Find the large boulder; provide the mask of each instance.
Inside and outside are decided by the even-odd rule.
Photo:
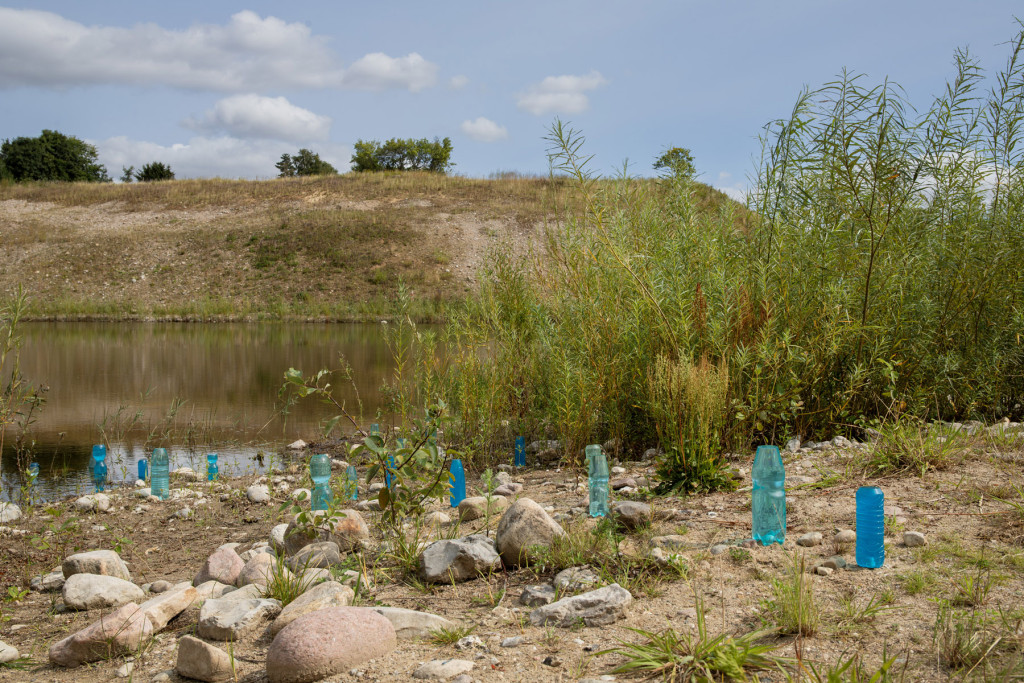
[[[270,683],[310,683],[346,671],[367,661],[385,655],[394,649],[397,643],[395,631],[390,621],[368,609],[348,607],[332,607],[301,616],[283,629],[276,635],[267,652],[266,670]]]
[[[328,569],[333,566],[340,565],[342,560],[338,545],[331,541],[312,543],[302,548],[289,558],[287,563],[290,569],[296,572],[311,568]]]
[[[256,599],[232,600],[227,596],[221,599],[207,600],[202,606],[199,617],[198,632],[201,637],[220,641],[236,641],[241,636],[256,629],[265,621],[275,618],[281,611],[281,603],[273,599]]]
[[[387,619],[392,625],[398,638],[402,640],[410,640],[428,637],[432,631],[436,631],[440,629],[451,629],[455,627],[455,623],[438,615],[405,608],[391,607],[374,607],[368,608]]]
[[[8,524],[18,521],[22,515],[22,511],[16,504],[5,502],[0,502],[0,524]]]
[[[65,579],[77,574],[92,574],[116,577],[128,581],[132,580],[127,567],[117,553],[111,550],[96,550],[71,555],[63,561],[61,568]]]
[[[134,603],[128,603],[82,630],[52,645],[49,651],[49,660],[56,665],[66,667],[74,667],[86,663],[130,653],[138,650],[143,641],[152,635],[153,631],[152,625],[138,605]]]
[[[300,617],[306,614],[331,607],[342,606],[348,606],[354,598],[354,592],[352,588],[333,581],[328,581],[319,584],[307,591],[287,605],[271,625],[270,630],[271,635],[275,635],[286,626]]]
[[[90,574],[74,574],[63,584],[62,593],[65,605],[69,608],[75,610],[101,609],[141,601],[146,597],[141,588],[130,582],[116,577]]]
[[[140,605],[152,624],[155,632],[162,630],[170,621],[194,604],[199,603],[199,590],[186,583],[176,586],[165,592],[161,593]]]
[[[288,554],[293,555],[305,546],[316,542],[331,541],[337,544],[341,553],[361,550],[364,541],[369,540],[369,529],[359,512],[350,509],[337,512],[329,518],[326,511],[314,511],[310,513],[301,513],[290,521],[285,534],[285,546]],[[309,520],[304,522],[300,519],[304,514]]]
[[[564,628],[572,628],[582,623],[588,626],[604,626],[626,617],[628,608],[633,599],[630,592],[615,583],[603,588],[560,600],[536,609],[530,614],[530,621],[535,626],[553,625]]]
[[[429,583],[445,583],[465,581],[475,578],[492,570],[500,568],[500,558],[496,551],[493,540],[486,536],[477,534],[454,540],[439,540],[429,545],[421,554],[419,572],[422,579]]]
[[[236,551],[229,547],[220,547],[208,557],[193,580],[193,585],[197,586],[212,580],[223,584],[234,585],[245,564]]]
[[[277,570],[277,560],[274,556],[264,553],[257,553],[246,563],[236,579],[235,584],[239,588],[251,584],[265,586],[270,582]],[[280,572],[286,576],[291,577],[291,572],[285,567],[281,567]]]
[[[497,548],[503,562],[508,566],[528,565],[532,560],[531,549],[537,547],[549,547],[555,538],[566,535],[564,531],[534,500],[527,498],[519,498],[503,515],[498,525],[496,533]]]
[[[181,677],[212,683],[218,683],[231,680],[233,676],[230,657],[226,652],[193,636],[186,635],[178,640],[178,649],[175,670]]]

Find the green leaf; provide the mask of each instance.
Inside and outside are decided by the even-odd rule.
[[[327,420],[324,426],[324,435],[329,436],[335,428],[340,420],[342,419],[342,415],[337,415]]]
[[[386,487],[380,490],[378,496],[378,503],[381,510],[386,510],[390,506],[391,500],[391,491]]]

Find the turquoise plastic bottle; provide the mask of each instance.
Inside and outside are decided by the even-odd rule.
[[[524,467],[526,463],[525,442],[525,436],[517,436],[515,440],[514,465],[517,467]]]
[[[33,486],[38,477],[40,472],[40,468],[39,463],[35,462],[31,462],[29,466],[27,472],[27,486]]]
[[[147,476],[148,463],[145,458],[141,458],[138,462],[138,479],[144,481],[146,480]]]
[[[779,449],[775,446],[759,446],[756,452],[752,472],[753,487],[752,494],[752,514],[753,538],[765,546],[775,543],[782,544],[785,538],[786,525],[785,471]]]
[[[349,465],[346,470],[346,474],[349,496],[351,500],[358,500],[358,475],[355,466]]]
[[[150,484],[151,494],[163,500],[167,500],[169,496],[169,458],[166,448],[155,448],[150,463],[151,467],[150,480]]]
[[[464,469],[460,459],[453,459],[450,468],[450,504],[452,508],[457,508],[466,495],[466,485]]]
[[[93,469],[93,475],[92,477],[96,492],[103,492],[107,478],[106,453],[106,445],[95,445],[92,447]]]
[[[866,568],[879,568],[883,566],[885,553],[884,548],[884,493],[879,487],[860,487],[856,493],[856,546],[855,555],[858,566]]]
[[[327,454],[316,454],[311,457],[309,466],[311,478],[313,482],[313,489],[311,499],[311,510],[327,510],[333,498],[329,483],[331,475],[331,461]]]
[[[589,489],[590,505],[589,512],[591,517],[606,517],[609,512],[608,507],[609,471],[606,456],[599,451],[590,457],[589,472]]]
[[[219,476],[218,457],[218,453],[207,454],[207,477],[208,481],[213,481],[217,480]]]

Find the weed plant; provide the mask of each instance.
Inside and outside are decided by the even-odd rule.
[[[806,570],[805,556],[794,553],[788,575],[781,579],[772,579],[773,597],[762,604],[764,618],[771,621],[780,633],[793,634],[804,636],[812,636],[817,632],[820,622],[820,614],[813,587],[813,580]]]

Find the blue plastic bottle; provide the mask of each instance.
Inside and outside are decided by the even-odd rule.
[[[106,453],[106,446],[102,445],[94,445],[92,448],[92,457],[93,463],[92,478],[96,492],[103,492],[107,478]]]
[[[590,507],[589,511],[591,517],[604,517],[608,515],[608,505],[609,471],[606,456],[598,450],[589,460],[589,485]]]
[[[40,469],[39,463],[35,462],[31,462],[29,466],[27,472],[27,482],[28,486],[33,486],[39,475]]]
[[[355,466],[349,465],[346,471],[346,475],[349,492],[349,496],[351,500],[358,500],[358,475]]]
[[[155,448],[150,461],[151,466],[150,481],[151,494],[163,500],[169,499],[169,458],[166,448]]]
[[[138,462],[138,480],[146,481],[148,465],[146,458],[141,458]]]
[[[389,454],[387,461],[387,465],[385,469],[385,483],[387,488],[391,488],[394,481],[394,478],[391,473],[396,470],[396,462],[394,456]]]
[[[452,508],[456,508],[466,496],[466,485],[464,469],[460,459],[453,459],[451,463],[449,484],[450,488],[450,503]]]
[[[866,568],[879,568],[883,566],[884,560],[884,493],[879,487],[860,487],[856,493],[856,548],[855,555],[858,566]]]
[[[752,496],[752,516],[753,538],[765,546],[775,543],[782,544],[785,538],[786,526],[785,470],[779,449],[775,446],[759,446],[756,452],[752,472],[753,485]]]
[[[331,475],[331,461],[327,454],[316,454],[311,457],[309,466],[311,478],[313,482],[313,489],[311,499],[311,510],[327,510],[333,498],[329,483]]]
[[[526,450],[525,437],[523,436],[517,436],[515,440],[515,448],[514,463],[516,467],[524,467],[526,463],[526,455],[525,448]]]
[[[219,476],[218,457],[218,453],[207,454],[207,477],[208,481],[213,481],[217,480]]]

